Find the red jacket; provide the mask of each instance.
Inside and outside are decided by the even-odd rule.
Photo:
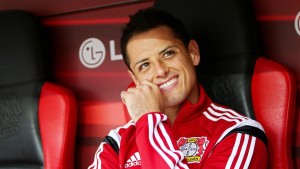
[[[257,122],[241,115],[230,109],[212,102],[205,92],[201,85],[200,87],[200,97],[198,103],[192,105],[189,101],[184,102],[172,126],[170,124],[165,114],[158,112],[151,112],[142,116],[136,124],[132,121],[123,126],[116,129],[112,130],[101,144],[95,154],[94,162],[88,169],[142,169],[159,169],[176,168],[205,169],[244,168],[248,169],[267,168],[267,157],[266,138],[261,125]]]

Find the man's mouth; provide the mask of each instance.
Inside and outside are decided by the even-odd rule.
[[[175,77],[170,80],[160,85],[159,86],[160,89],[164,89],[170,86],[176,82],[178,78],[179,77]]]

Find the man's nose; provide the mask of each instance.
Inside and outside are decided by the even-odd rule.
[[[157,78],[158,77],[166,77],[168,75],[169,69],[167,65],[163,62],[162,61],[158,61],[156,64],[155,70]]]

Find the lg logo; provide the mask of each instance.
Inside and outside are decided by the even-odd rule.
[[[295,27],[296,31],[300,37],[300,10],[296,16],[295,21]]]
[[[104,45],[102,41],[96,38],[90,38],[86,40],[81,44],[79,52],[79,57],[81,62],[85,67],[90,68],[96,68],[100,66],[103,62],[105,59],[106,54],[106,50]],[[115,51],[115,42],[114,40],[110,40],[109,45],[111,57],[110,57],[112,61],[121,60],[122,60],[122,55],[120,54],[117,55]]]

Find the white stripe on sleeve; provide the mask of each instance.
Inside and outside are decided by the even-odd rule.
[[[241,152],[240,150],[239,155],[235,168],[240,168],[242,162],[244,158],[247,147],[248,147],[249,135],[243,135],[245,136],[242,147]]]
[[[240,144],[241,136],[243,134],[239,133],[238,132],[236,139],[233,149],[233,150],[226,165],[225,169],[230,169],[233,161],[237,153],[238,148]]]
[[[101,169],[101,162],[100,155],[103,151],[103,147],[105,143],[106,144],[105,142],[102,142],[99,146],[95,154],[93,165],[92,163],[88,168],[89,169]]]
[[[164,137],[167,143],[168,147],[170,147],[170,149],[167,148],[164,144],[164,143],[158,133],[157,128],[155,130],[155,137],[159,143],[162,147],[163,150],[168,154],[174,158],[177,163],[178,161],[179,166],[181,166],[183,168],[188,169],[188,168],[184,163],[183,165],[182,161],[184,157],[181,151],[179,150],[175,150],[175,149],[172,143],[171,139],[166,131],[166,130],[162,123],[161,122],[158,126]],[[160,115],[156,114],[156,118],[158,119]],[[176,168],[178,168],[177,165]]]
[[[256,137],[252,137],[252,138],[248,154],[244,167],[244,169],[248,169],[253,155],[256,141]]]
[[[163,153],[161,149],[159,149],[157,145],[155,143],[153,138],[154,132],[153,134],[154,128],[155,127],[156,127],[160,121],[160,119],[157,119],[156,123],[154,125],[153,116],[154,115],[150,114],[148,115],[149,131],[149,141],[151,145],[156,151],[166,162],[170,168],[174,168],[174,165],[170,159]]]

